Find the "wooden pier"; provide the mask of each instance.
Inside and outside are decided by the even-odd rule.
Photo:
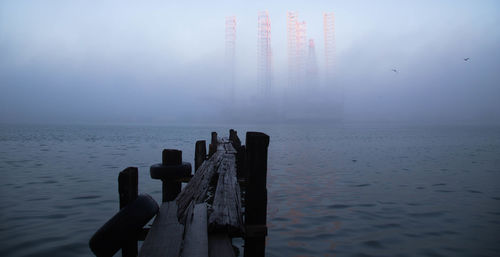
[[[207,154],[205,141],[197,141],[195,145],[195,156],[194,160],[195,174],[191,175],[191,164],[182,161],[182,151],[167,149],[162,152],[162,164],[152,165],[150,170],[151,178],[162,180],[162,206],[156,206],[157,213],[150,230],[143,228],[145,223],[123,222],[125,227],[132,223],[136,231],[129,236],[122,233],[110,233],[106,226],[111,227],[116,224],[120,224],[115,217],[128,210],[128,205],[138,205],[134,201],[137,197],[137,169],[132,167],[126,169],[120,173],[119,182],[120,206],[122,210],[103,226],[90,241],[90,247],[97,256],[112,256],[117,250],[118,245],[122,250],[122,256],[158,257],[239,256],[265,256],[267,201],[266,179],[267,175],[267,150],[269,143],[269,136],[259,132],[246,132],[246,146],[242,144],[235,130],[230,130],[228,138],[220,138],[213,131]],[[232,239],[237,237],[244,239],[244,252],[240,253],[232,244]],[[152,212],[145,212],[134,216],[144,219],[151,216]],[[137,240],[144,240],[141,249],[137,250]],[[155,205],[141,195],[146,204]],[[181,191],[181,183],[188,182]]]

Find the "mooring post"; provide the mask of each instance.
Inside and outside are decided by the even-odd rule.
[[[120,209],[123,209],[127,205],[137,199],[138,195],[138,171],[137,167],[128,167],[119,173],[118,179],[118,183],[119,199]],[[134,257],[138,255],[137,238],[126,243],[122,247],[122,257]]]
[[[237,150],[238,150],[239,147],[241,147],[241,142],[238,136],[237,135],[237,131],[232,129],[230,129],[229,134],[229,139],[232,143],[234,149]]]
[[[195,148],[195,156],[194,161],[195,167],[194,171],[196,174],[196,172],[203,162],[205,161],[206,157],[206,141],[204,140],[198,140],[200,141],[196,141]]]
[[[162,179],[162,202],[173,201],[181,191],[181,183],[180,179],[185,178],[191,176],[191,164],[187,162],[182,162],[182,151],[173,149],[164,149],[162,153],[162,163],[153,165],[150,168],[150,174],[153,179]]]
[[[120,209],[124,208],[128,204],[136,199],[138,195],[138,167],[128,167],[119,173],[118,180],[119,199],[120,205]]]
[[[217,150],[217,146],[218,142],[217,137],[217,133],[215,132],[211,132],[211,142],[209,146],[209,157],[211,157]]]
[[[240,144],[242,143],[241,142],[237,134],[237,130],[230,129],[229,134],[229,139],[232,143],[233,148],[237,151],[236,156],[236,165],[237,177],[240,178],[247,178],[245,171],[244,173],[245,167],[244,168],[245,152],[245,146]]]
[[[248,178],[246,190],[245,224],[246,228],[244,255],[246,257],[254,256],[259,257],[265,256],[265,238],[267,234],[266,220],[267,212],[267,190],[266,186],[267,180],[267,160],[269,141],[269,136],[260,132],[247,132],[246,137],[246,167],[248,171]]]
[[[181,182],[176,181],[172,178],[169,179],[165,177],[162,181],[162,192],[163,196],[162,198],[162,202],[170,201],[174,200],[181,190]],[[162,165],[167,166],[182,165],[182,151],[173,149],[164,149],[162,153]]]
[[[246,152],[246,148],[244,144],[237,149],[236,158],[236,165],[237,177],[240,179],[248,180],[248,175],[247,168],[245,165]]]

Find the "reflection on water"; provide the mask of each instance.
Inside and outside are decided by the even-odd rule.
[[[496,182],[500,177],[500,130],[453,128],[414,128],[406,129],[376,128],[310,128],[304,129],[282,128],[279,132],[282,140],[272,140],[270,152],[269,212],[270,232],[267,251],[269,256],[464,256],[478,255],[493,256],[499,251],[500,228],[492,210],[500,210],[500,204],[494,200],[500,192]]]
[[[267,256],[495,256],[500,250],[500,220],[500,129],[443,127],[426,128],[346,126],[328,127],[273,126],[262,128],[236,128],[242,136],[246,130],[261,130],[272,136],[269,151],[268,191],[269,195]],[[149,178],[149,165],[160,161],[162,148],[177,148],[183,150],[184,159],[192,162],[195,140],[208,139],[213,129],[225,135],[228,128],[200,127],[128,127],[0,126],[0,247],[0,256],[92,256],[87,244],[92,233],[118,210],[117,173],[127,166],[139,166],[139,191],[153,195],[158,202],[161,198],[161,184]]]

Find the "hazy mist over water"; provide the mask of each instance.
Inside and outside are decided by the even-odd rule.
[[[0,123],[151,123],[155,124],[225,122],[264,122],[317,121],[328,117],[328,121],[348,121],[480,124],[500,122],[500,73],[500,31],[500,4],[495,1],[421,1],[412,3],[399,1],[321,1],[303,2],[297,1],[251,2],[229,1],[203,2],[191,1],[175,2],[153,1],[144,2],[120,1],[56,1],[47,2],[31,1],[1,1],[0,13]],[[286,15],[289,10],[298,11],[299,19],[307,22],[307,38],[315,40],[318,74],[316,87],[309,83],[294,89],[299,98],[285,98],[289,90]],[[263,95],[257,81],[257,12],[268,9],[271,22],[272,80],[270,91]],[[230,99],[225,79],[229,75],[224,62],[225,16],[236,15],[235,68],[234,99]],[[323,21],[323,12],[335,12],[335,62],[333,79],[325,79]]]

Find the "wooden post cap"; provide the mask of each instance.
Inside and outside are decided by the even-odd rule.
[[[267,134],[260,132],[247,132],[246,135],[246,142],[247,148],[250,146],[259,146],[268,147],[269,145],[269,137]]]
[[[182,164],[182,151],[174,149],[164,149],[162,153],[162,164],[165,165],[178,165]]]
[[[211,132],[211,143],[213,144],[215,143],[216,145],[217,141],[217,133],[215,132]]]
[[[204,146],[206,146],[206,141],[204,140],[198,140],[198,142],[197,140],[195,144],[196,148],[198,148]]]

